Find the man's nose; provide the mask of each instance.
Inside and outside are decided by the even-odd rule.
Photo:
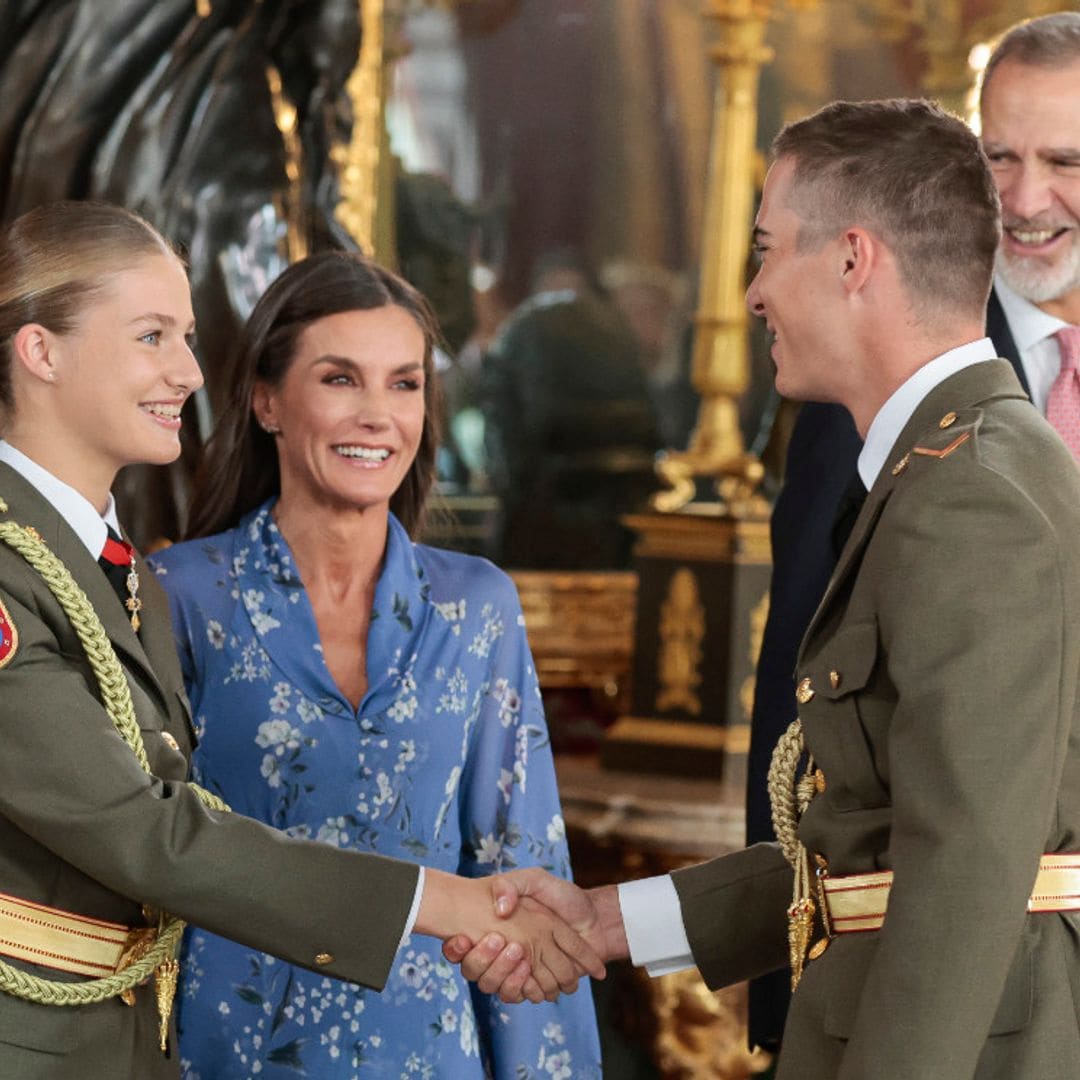
[[[1054,198],[1051,178],[1038,166],[1028,165],[1020,165],[1006,182],[998,181],[1002,205],[1006,215],[1032,220],[1052,208]]]

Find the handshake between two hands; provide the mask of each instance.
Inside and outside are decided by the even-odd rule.
[[[604,978],[606,961],[630,956],[615,885],[586,890],[534,867],[485,878],[467,879],[428,869],[415,931],[443,938],[443,953],[449,961],[460,964],[463,974],[484,992],[497,994],[504,1003],[553,1001],[562,993],[574,993],[582,975]]]

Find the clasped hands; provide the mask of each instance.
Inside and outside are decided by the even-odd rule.
[[[553,1001],[562,993],[574,993],[582,976],[605,977],[605,962],[630,956],[615,885],[586,890],[534,867],[485,878],[465,879],[429,869],[415,929],[444,939],[443,956],[460,966],[464,975],[484,992],[497,994],[504,1003]]]

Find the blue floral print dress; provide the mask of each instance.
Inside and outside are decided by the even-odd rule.
[[[193,760],[194,778],[240,811],[301,838],[407,859],[473,877],[531,864],[568,877],[570,866],[543,711],[516,590],[508,577],[485,560],[414,544],[396,519],[390,516],[385,564],[377,586],[368,641],[368,690],[357,710],[340,694],[323,661],[314,615],[287,545],[266,503],[225,534],[172,546],[151,560],[169,599],[199,741]],[[416,934],[402,944],[382,994],[310,972],[193,927],[186,941],[179,1009],[180,1049],[185,1080],[398,1078],[596,1080],[601,1076],[597,1030],[589,986],[555,1004],[506,1006],[470,986],[432,938]],[[322,882],[312,881],[310,903],[316,919]]]

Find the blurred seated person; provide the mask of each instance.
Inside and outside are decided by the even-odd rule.
[[[495,559],[507,567],[543,569],[615,569],[629,564],[631,534],[618,523],[621,515],[642,507],[656,484],[652,469],[653,456],[661,445],[638,345],[624,318],[603,294],[579,254],[561,250],[541,257],[534,272],[531,296],[510,315],[485,357],[481,374],[481,394],[490,483],[503,504]]]

